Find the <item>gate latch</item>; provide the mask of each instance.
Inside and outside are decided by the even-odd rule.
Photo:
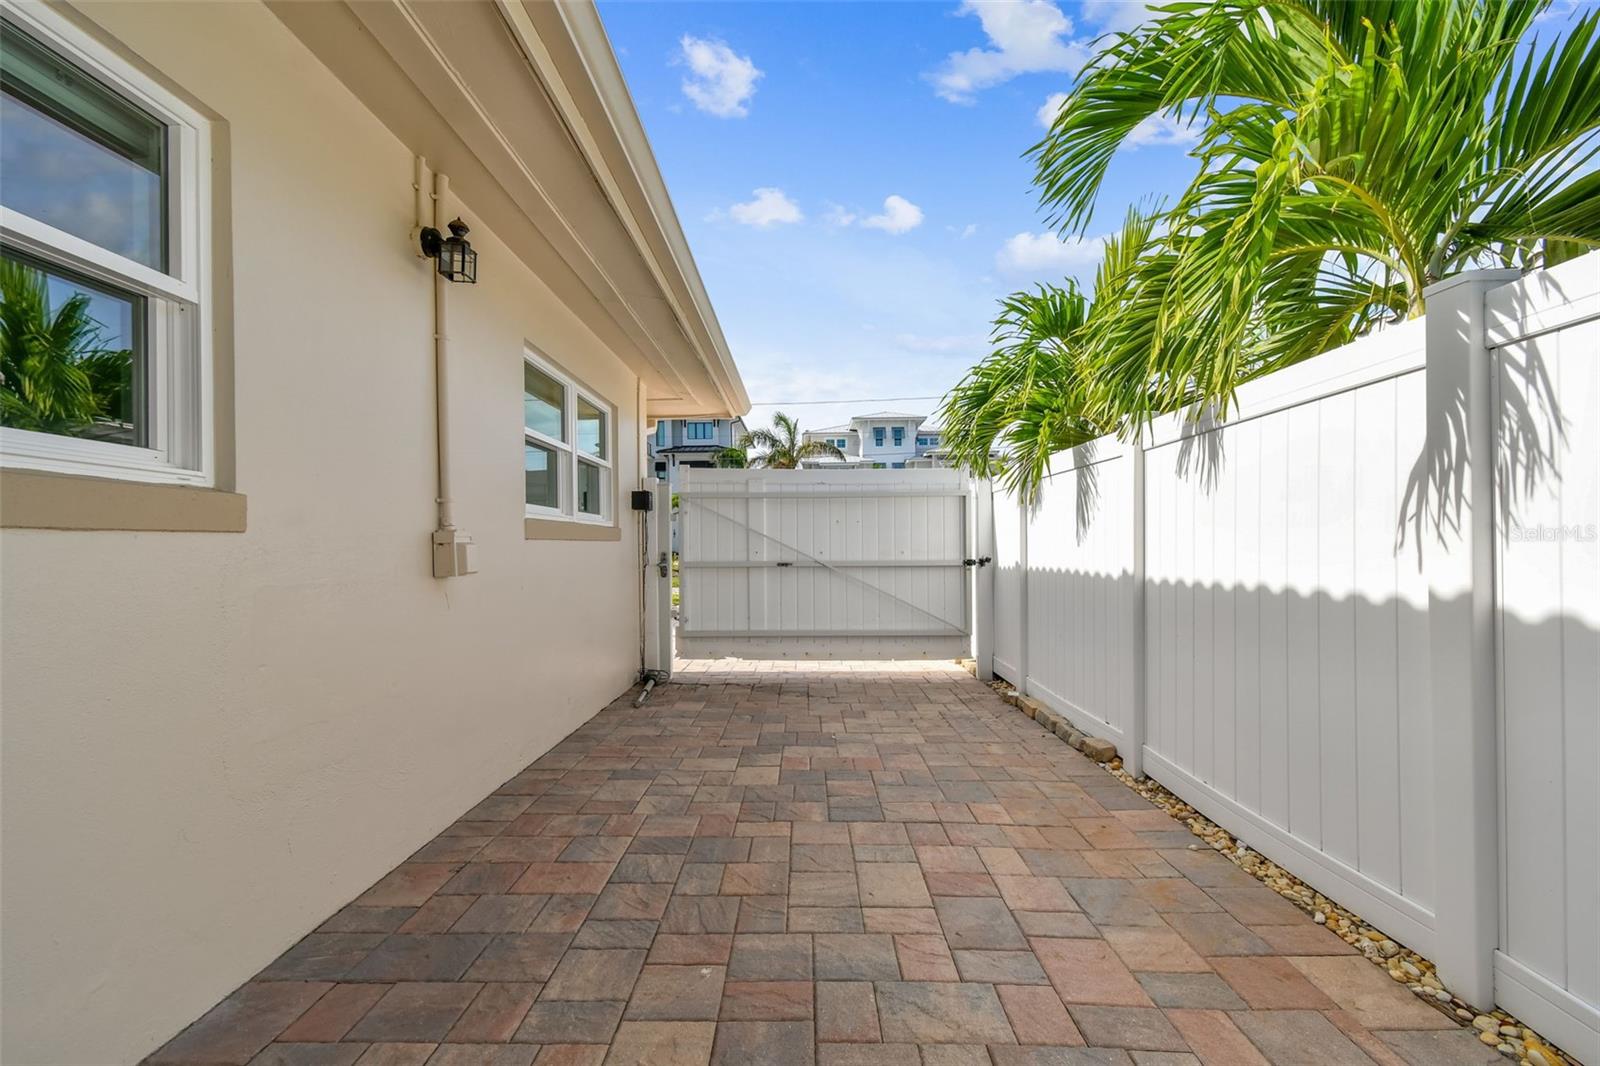
[[[668,554],[662,551],[659,561],[657,565],[659,576],[666,579],[670,573],[670,566]]]
[[[977,558],[964,558],[963,565],[967,567],[982,567],[987,565],[992,561],[992,557],[988,556]]]

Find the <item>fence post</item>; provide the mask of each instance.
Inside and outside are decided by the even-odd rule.
[[[1484,340],[1484,295],[1520,276],[1516,270],[1486,270],[1466,272],[1426,288],[1426,446],[1422,468],[1427,482],[1417,503],[1424,517],[1424,567],[1428,583],[1432,729],[1435,789],[1436,962],[1442,982],[1465,1001],[1486,1010],[1494,1003],[1494,955],[1499,939],[1499,837],[1494,620],[1493,423],[1490,355]]]
[[[1016,504],[1019,510],[1019,552],[1018,556],[1019,578],[1017,602],[1018,620],[1018,648],[1016,658],[1016,676],[1014,682],[1018,695],[1028,695],[1029,657],[1029,579],[1028,534],[1030,506],[1019,493]]]
[[[652,631],[647,634],[647,667],[659,671],[670,677],[674,659],[671,572],[672,546],[675,523],[671,505],[672,487],[668,479],[644,478],[644,486],[655,495],[654,511],[645,515],[646,542],[643,579],[647,584],[647,618]],[[661,573],[664,564],[666,572]]]
[[[1131,677],[1131,704],[1126,737],[1129,750],[1122,753],[1124,769],[1136,778],[1143,778],[1142,753],[1146,732],[1146,638],[1145,611],[1145,466],[1143,445],[1136,441],[1128,446],[1128,459],[1131,466],[1131,517],[1129,533],[1131,544],[1129,632],[1127,636]]]
[[[980,561],[973,569],[973,633],[972,644],[977,679],[986,682],[993,680],[993,655],[995,643],[995,532],[993,510],[993,483],[985,479],[973,481],[975,532],[972,555]]]

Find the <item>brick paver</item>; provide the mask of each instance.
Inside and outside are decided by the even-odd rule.
[[[1252,1063],[1481,1062],[1487,1050],[1294,909],[952,664],[693,663],[637,710],[623,697],[477,806],[152,1056],[151,1064],[501,1064],[523,1066],[775,1064]]]

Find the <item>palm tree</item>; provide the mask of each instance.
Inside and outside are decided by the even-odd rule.
[[[773,428],[751,430],[740,441],[738,447],[744,450],[758,448],[763,450],[748,459],[749,466],[773,469],[796,469],[802,459],[821,457],[844,458],[844,454],[836,445],[823,441],[802,442],[802,434],[797,420],[780,411],[773,415]]]
[[[947,453],[955,463],[981,476],[998,478],[1011,491],[1031,501],[1048,469],[1050,455],[1110,433],[1117,427],[1088,415],[1087,387],[1090,376],[1086,360],[1089,329],[1096,316],[1122,306],[1129,275],[1152,238],[1153,216],[1131,211],[1118,235],[1107,241],[1095,283],[1095,302],[1070,279],[1062,287],[1040,286],[1037,291],[1016,292],[1003,299],[992,333],[993,351],[964,377],[945,399],[940,413]]]
[[[1163,218],[1163,237],[1144,252],[1116,314],[1096,314],[1085,339],[1085,417],[1134,432],[1148,415],[1201,403],[1226,416],[1235,388],[1244,380],[1333,348],[1380,324],[1423,314],[1427,284],[1486,263],[1536,268],[1600,245],[1600,173],[1590,165],[1600,148],[1600,9],[1580,16],[1552,40],[1532,29],[1547,0],[1218,0],[1208,4],[1172,3],[1139,28],[1110,38],[1072,90],[1046,137],[1031,150],[1042,200],[1054,223],[1071,233],[1086,228],[1112,156],[1138,124],[1158,114],[1204,124],[1193,182]]]
[[[46,278],[42,271],[14,259],[0,260],[0,425],[62,435],[83,435],[98,421],[122,416],[131,391],[132,351],[105,347],[102,326],[91,316],[88,296],[76,293],[51,314]]]

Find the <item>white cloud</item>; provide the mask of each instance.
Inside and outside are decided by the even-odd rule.
[[[699,110],[721,118],[742,117],[748,114],[748,103],[756,89],[756,82],[764,75],[748,57],[736,54],[728,45],[720,41],[699,38],[686,34],[680,40],[681,53],[678,61],[687,65],[691,74],[682,81],[682,91]]]
[[[960,230],[960,237],[964,240],[969,238],[976,234],[978,230],[977,224],[973,223],[969,223]]]
[[[754,198],[748,202],[733,204],[727,212],[737,223],[764,228],[776,224],[800,223],[804,216],[799,206],[780,189],[773,187],[763,187],[754,190]]]
[[[1202,131],[1191,124],[1181,122],[1173,116],[1158,114],[1147,117],[1135,126],[1124,143],[1129,147],[1172,145],[1191,145],[1199,142]]]
[[[1004,273],[1014,275],[1048,272],[1069,273],[1095,265],[1100,259],[1104,237],[1075,237],[1063,239],[1049,232],[1035,234],[1023,232],[1008,239],[996,255],[996,267]]]
[[[920,207],[895,193],[885,198],[882,211],[876,214],[866,215],[833,202],[827,203],[822,219],[826,225],[837,228],[859,225],[897,235],[915,228],[923,222],[924,214]]]
[[[1080,11],[1082,18],[1103,32],[1125,31],[1131,30],[1152,17],[1153,12],[1149,5],[1139,0],[1082,0]]]
[[[1051,94],[1036,112],[1036,121],[1043,127],[1047,129],[1051,127],[1060,110],[1068,98],[1068,94],[1064,92],[1057,92]]]
[[[938,95],[954,103],[970,103],[976,91],[1004,82],[1018,75],[1045,72],[1076,73],[1092,55],[1085,41],[1070,38],[1074,24],[1051,0],[998,0],[994,2],[963,1],[959,14],[976,14],[992,46],[951,53],[941,67],[929,76]]]
[[[865,218],[862,222],[863,226],[898,235],[915,228],[923,221],[923,212],[918,206],[898,195],[891,194],[884,201],[882,213]]]
[[[857,214],[836,203],[828,202],[823,217],[823,222],[827,225],[833,227],[845,227],[854,223],[859,218]]]

